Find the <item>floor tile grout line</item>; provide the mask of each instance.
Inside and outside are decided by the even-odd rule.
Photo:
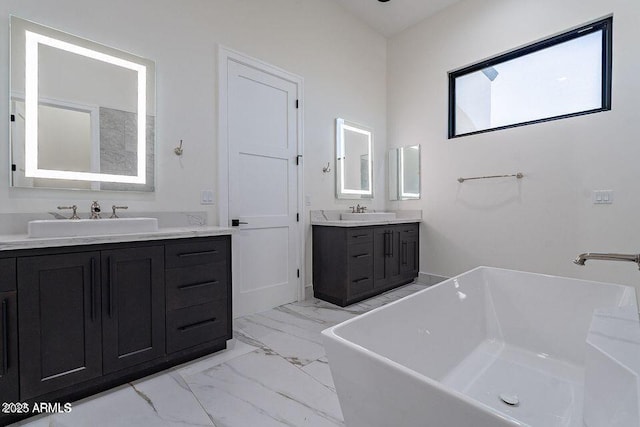
[[[214,419],[212,415],[207,410],[196,394],[193,390],[191,386],[186,379],[180,372],[176,371],[175,372],[176,374],[180,376],[188,388],[190,393],[192,394],[198,405],[204,412],[210,420],[212,424],[213,427],[217,427]],[[229,359],[232,360],[234,359]]]

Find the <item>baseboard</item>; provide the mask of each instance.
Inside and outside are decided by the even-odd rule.
[[[424,272],[419,272],[419,274],[416,280],[417,282],[425,285],[426,286],[432,286],[445,280],[449,279],[448,277],[432,274]]]
[[[449,279],[449,277],[442,276],[428,273],[424,272],[419,272],[417,279],[416,277],[416,282],[422,284],[426,286],[432,286],[445,280]],[[309,299],[313,298],[313,285],[314,284],[310,283],[305,286],[305,299]]]

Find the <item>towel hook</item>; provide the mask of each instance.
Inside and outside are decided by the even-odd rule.
[[[329,173],[331,170],[330,166],[330,162],[328,162],[326,167],[323,167],[322,171],[324,172],[322,173]]]
[[[178,156],[182,156],[183,152],[183,147],[182,149],[183,144],[183,140],[180,140],[180,142],[179,146],[174,149],[174,153]]]

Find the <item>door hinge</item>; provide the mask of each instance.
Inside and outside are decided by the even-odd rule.
[[[17,169],[16,164],[12,164],[11,166],[11,170],[14,172],[18,170]]]
[[[297,155],[296,158],[296,165],[299,165],[300,160],[302,157],[302,155]]]
[[[301,270],[297,269],[297,276],[299,279],[300,275],[300,271]]]
[[[15,115],[13,114],[10,115],[10,120],[11,122],[15,122]]]
[[[299,101],[297,98],[296,103],[296,109],[299,109]]]
[[[296,222],[299,222],[300,218],[300,216],[298,212],[296,215]]]

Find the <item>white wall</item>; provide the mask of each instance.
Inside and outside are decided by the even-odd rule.
[[[306,209],[333,209],[349,206],[350,202],[335,200],[334,174],[322,174],[322,167],[331,162],[334,171],[335,118],[340,117],[374,128],[377,159],[384,159],[386,140],[386,39],[348,14],[332,2],[321,0],[155,0],[151,2],[143,0],[5,0],[0,3],[0,20],[7,25],[11,14],[155,60],[157,76],[157,192],[152,194],[101,193],[97,196],[105,206],[112,202],[127,203],[132,210],[148,211],[207,210],[211,223],[217,224],[216,206],[207,207],[199,205],[200,189],[217,189],[216,43],[240,51],[304,77],[305,192],[310,195],[312,204]],[[51,210],[56,205],[73,201],[87,211],[90,201],[96,197],[87,192],[22,189],[12,189],[0,184],[0,212],[35,212]],[[0,99],[8,100],[8,31],[0,31]],[[374,177],[378,196],[369,207],[382,208],[385,202],[383,162],[377,162]],[[8,149],[0,149],[0,177],[8,177]],[[178,159],[172,152],[180,139],[184,139],[184,156]],[[0,117],[8,117],[8,102],[0,102]],[[7,120],[0,120],[0,135],[8,135]]]
[[[422,200],[393,203],[391,207],[424,208],[425,223],[421,237],[421,271],[450,276],[480,265],[487,265],[639,285],[640,273],[634,263],[590,262],[584,267],[575,266],[571,261],[580,252],[592,251],[636,253],[640,251],[640,227],[637,220],[640,212],[640,173],[639,100],[640,38],[640,2],[625,0],[520,0],[466,0],[390,39],[388,51],[388,139],[391,145],[422,144]],[[613,106],[611,111],[451,140],[447,140],[447,72],[560,32],[612,13],[614,17]],[[474,181],[460,184],[455,180],[461,176],[502,174],[524,172],[524,179]],[[592,205],[591,192],[597,189],[615,190],[615,202],[611,205]]]

